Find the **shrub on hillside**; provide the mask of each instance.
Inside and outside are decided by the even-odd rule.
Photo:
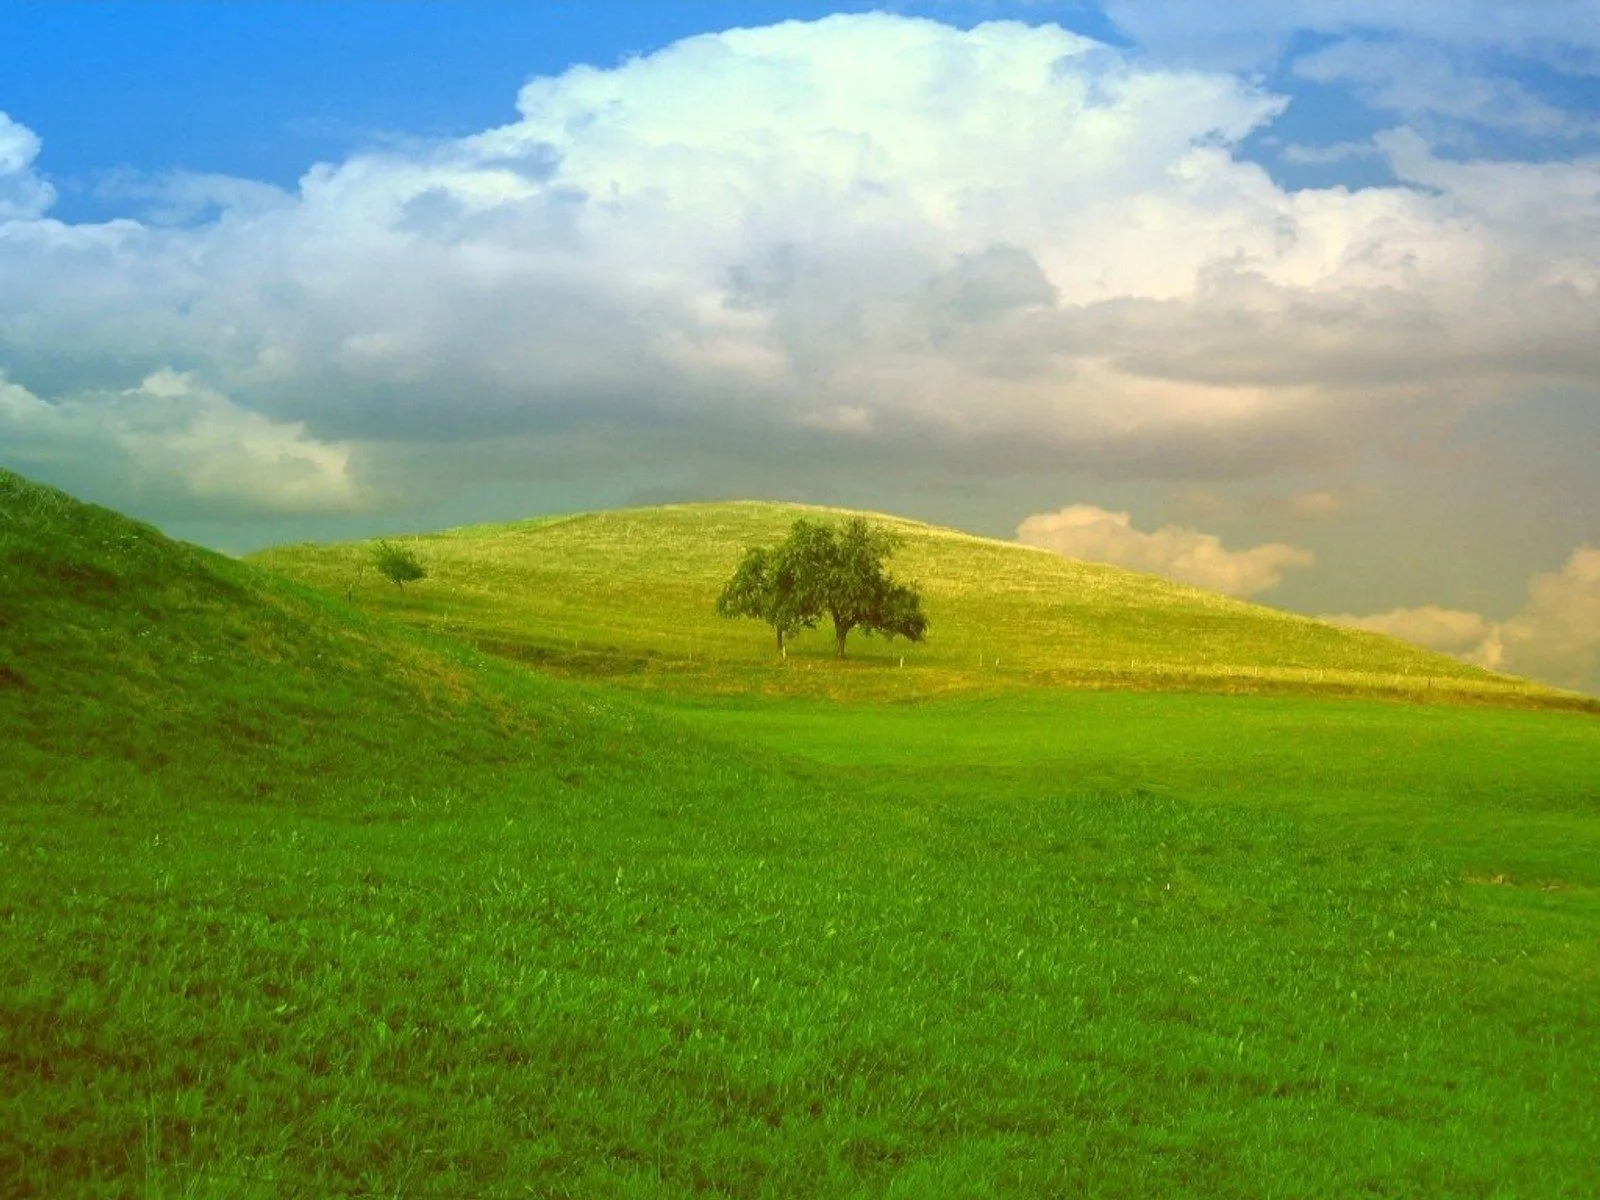
[[[382,575],[402,590],[405,583],[426,579],[427,572],[412,550],[380,539],[373,548],[373,561]]]

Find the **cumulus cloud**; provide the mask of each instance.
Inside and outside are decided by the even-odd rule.
[[[1323,618],[1334,623],[1379,632],[1460,657],[1490,669],[1529,677],[1570,688],[1600,692],[1600,547],[1584,546],[1575,549],[1560,570],[1538,574],[1529,581],[1527,603],[1507,621],[1493,622],[1477,613],[1426,606],[1364,617],[1342,614]]]
[[[1543,679],[1566,686],[1600,690],[1596,669],[1600,653],[1600,547],[1587,546],[1576,549],[1559,571],[1538,574],[1530,581],[1527,604],[1508,621],[1495,627],[1479,652],[1484,666]]]
[[[1284,570],[1312,566],[1315,560],[1311,552],[1283,543],[1269,543],[1238,551],[1227,550],[1217,536],[1178,526],[1167,526],[1148,533],[1135,528],[1128,512],[1114,512],[1090,505],[1073,505],[1052,513],[1037,514],[1024,519],[1017,531],[1017,540],[1074,558],[1107,563],[1153,573],[1234,596],[1250,596],[1269,589],[1281,582]]]
[[[13,464],[102,481],[109,476],[119,480],[128,494],[158,501],[178,500],[206,506],[282,512],[326,512],[358,507],[365,498],[354,475],[351,446],[315,441],[299,423],[279,423],[243,409],[184,374],[161,369],[134,388],[108,393],[85,393],[51,403],[0,375],[0,443]]]
[[[1333,614],[1321,618],[1334,624],[1380,633],[1441,652],[1465,656],[1479,649],[1489,636],[1493,624],[1477,613],[1427,605],[1413,608],[1400,608],[1376,615]]]
[[[884,13],[697,36],[607,70],[581,66],[523,87],[515,122],[465,138],[370,152],[310,169],[293,194],[208,176],[131,185],[147,216],[84,226],[51,220],[31,165],[38,139],[10,121],[0,135],[0,364],[39,395],[114,394],[174,363],[236,408],[320,446],[411,444],[462,464],[477,446],[589,440],[629,448],[636,462],[688,442],[702,455],[790,470],[841,457],[929,464],[971,477],[1071,467],[1150,477],[1204,479],[1317,463],[1400,438],[1409,424],[1560,381],[1600,382],[1593,313],[1600,290],[1600,164],[1453,163],[1403,133],[1380,143],[1402,186],[1286,192],[1235,150],[1284,111],[1285,100],[1226,70],[1169,68],[1055,28],[1000,21],[965,30]]]
[[[1130,37],[1165,60],[1236,70],[1284,67],[1297,78],[1343,88],[1351,98],[1424,134],[1434,147],[1474,147],[1496,133],[1536,139],[1584,139],[1600,133],[1595,117],[1559,106],[1518,81],[1518,68],[1536,61],[1547,78],[1550,69],[1578,76],[1600,74],[1600,4],[1593,0],[1545,0],[1531,4],[1507,4],[1494,0],[1420,0],[1402,5],[1362,0],[1244,0],[1221,7],[1192,0],[1111,0],[1107,11]],[[1363,143],[1342,142],[1326,146],[1288,146],[1283,157],[1292,163],[1327,163],[1370,154]]]
[[[293,198],[280,188],[271,184],[210,173],[178,171],[152,175],[123,169],[106,173],[95,186],[95,194],[103,201],[130,201],[141,207],[141,220],[154,225],[178,225],[195,223],[225,213],[237,216],[259,213],[292,205]]]
[[[41,147],[38,136],[0,111],[0,221],[15,220],[36,217],[48,210],[55,198],[54,190],[36,174],[32,167]]]

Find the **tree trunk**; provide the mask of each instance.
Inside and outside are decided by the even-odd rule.
[[[845,647],[848,634],[853,625],[843,623],[835,617],[836,656],[840,659],[844,659],[846,655]]]
[[[781,627],[775,627],[776,637],[776,645],[778,653],[782,655],[784,651],[784,633]]]

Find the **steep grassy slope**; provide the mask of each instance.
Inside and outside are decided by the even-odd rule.
[[[446,644],[430,644],[256,569],[168,539],[146,526],[0,471],[0,727],[9,733],[9,766],[42,787],[75,786],[110,794],[160,776],[222,797],[312,800],[319,795],[377,795],[407,771],[440,758],[493,762],[523,754],[519,739],[537,732],[537,718],[480,677],[496,666]],[[394,758],[375,772],[374,757]]]
[[[718,621],[711,603],[746,545],[778,540],[798,515],[837,517],[842,513],[773,504],[743,503],[662,507],[472,527],[410,539],[432,577],[401,592],[375,576],[366,544],[278,547],[255,557],[268,567],[408,621],[469,637],[487,650],[584,674],[602,674],[676,689],[901,697],[1059,685],[1236,690],[1284,689],[1553,698],[1550,689],[1500,677],[1386,637],[1350,630],[1113,567],[1069,561],[1047,552],[891,518],[879,518],[906,538],[892,569],[922,586],[933,628],[925,647],[852,638],[853,666],[834,667],[826,633],[802,636],[787,663],[777,660],[764,626]]]
[[[580,1196],[584,1197],[1585,1196],[1600,1188],[1600,1031],[1592,1010],[1600,973],[1600,722],[1587,715],[1319,700],[1030,690],[911,706],[654,694],[550,680],[0,474],[0,1196]]]

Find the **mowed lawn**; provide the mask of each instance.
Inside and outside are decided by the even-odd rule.
[[[170,543],[149,529],[0,476],[0,1195],[29,1196],[1124,1197],[1593,1196],[1600,1187],[1600,720],[1588,713],[1283,696],[1019,689],[890,703],[859,680],[912,674],[879,655],[839,666],[817,659],[815,695],[710,694],[742,682],[735,666],[692,682],[554,678],[342,599]]]

